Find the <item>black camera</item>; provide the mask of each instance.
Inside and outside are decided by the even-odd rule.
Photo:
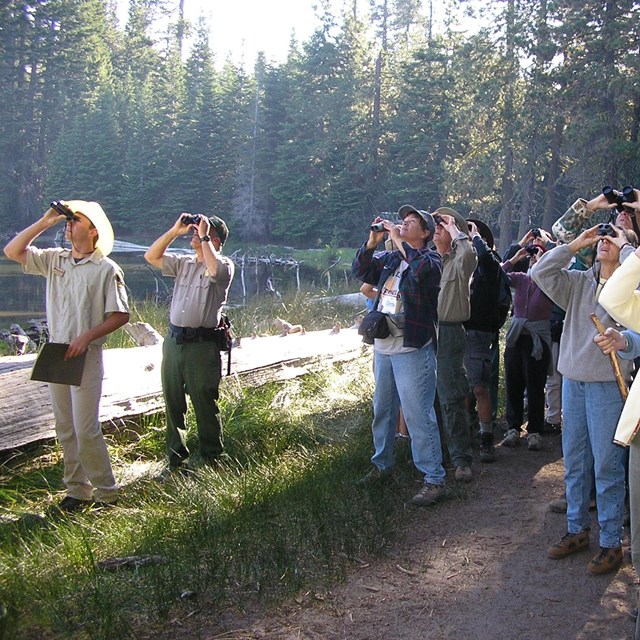
[[[610,186],[603,187],[602,194],[606,197],[608,204],[616,204],[616,209],[620,212],[624,210],[625,203],[634,202],[636,201],[636,195],[634,189],[631,185],[628,185],[623,188],[622,192],[617,192]]]
[[[531,231],[531,235],[535,238],[540,238],[541,236],[540,229],[538,228],[532,228]]]
[[[537,255],[540,248],[538,245],[531,244],[527,244],[524,248],[529,255],[532,256]]]
[[[601,236],[617,237],[617,235],[613,227],[610,223],[604,223],[598,225],[598,229],[596,233],[597,236]]]
[[[182,224],[187,225],[193,224],[195,225],[199,224],[201,217],[199,214],[186,214],[182,216],[181,221],[182,219]]]
[[[373,224],[372,224],[370,228],[372,232],[377,232],[386,231],[382,222],[378,222]]]
[[[68,221],[73,221],[78,219],[74,212],[70,209],[67,205],[60,201],[54,201],[50,203],[50,207],[57,213],[65,216]]]

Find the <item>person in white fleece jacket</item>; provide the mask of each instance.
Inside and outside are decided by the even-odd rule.
[[[624,230],[612,227],[611,235],[602,235],[603,230],[597,225],[584,231],[568,244],[558,246],[542,256],[532,271],[533,280],[566,314],[557,367],[563,377],[563,426],[562,435],[567,505],[567,533],[547,551],[551,559],[560,559],[588,547],[591,522],[589,507],[593,474],[595,478],[600,550],[589,563],[588,570],[592,575],[607,573],[620,567],[623,559],[621,545],[624,516],[625,488],[624,449],[613,443],[613,437],[623,404],[610,361],[592,340],[597,332],[589,315],[595,313],[605,327],[615,327],[615,322],[598,302],[603,285],[619,266],[621,261],[634,250]],[[586,271],[568,270],[574,255],[590,247],[596,247],[594,266]],[[621,368],[626,381],[630,380],[631,362],[623,360]],[[586,204],[595,209],[601,204],[597,198]]]
[[[640,415],[640,385],[637,381],[631,388],[615,433],[614,441],[625,446],[629,446],[629,502],[631,521],[631,547],[632,561],[637,573],[640,569],[640,439],[637,435]],[[600,302],[613,318],[633,331],[640,332],[640,291],[636,290],[640,282],[640,249],[636,249],[633,255],[627,259],[608,281],[600,296]],[[640,355],[640,337],[625,331],[620,333],[607,330],[610,342],[600,341],[600,346],[608,353],[616,350],[622,358],[628,359]]]

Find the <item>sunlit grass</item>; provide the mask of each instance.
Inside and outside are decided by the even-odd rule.
[[[356,316],[364,310],[364,303],[362,309],[334,300],[329,304],[326,299],[345,293],[354,293],[354,288],[348,283],[341,283],[340,287],[334,287],[330,293],[320,290],[314,293],[290,291],[279,297],[259,296],[251,297],[243,307],[227,309],[227,313],[231,320],[235,334],[242,337],[256,335],[276,335],[280,332],[274,324],[275,317],[279,317],[293,324],[299,324],[309,331],[330,329],[338,322],[345,327],[353,325]],[[132,301],[130,322],[146,322],[162,335],[167,332],[169,310],[167,304],[158,304],[152,300],[138,302]],[[123,328],[108,336],[106,348],[136,346],[133,340]]]
[[[221,404],[225,425],[225,441],[230,460],[216,469],[195,464],[195,473],[188,478],[177,475],[162,483],[155,474],[145,474],[123,488],[120,503],[114,510],[39,520],[32,516],[48,507],[61,485],[61,456],[57,445],[41,447],[5,460],[0,467],[0,515],[0,603],[7,608],[5,638],[122,638],[135,636],[135,630],[200,607],[212,613],[239,599],[244,603],[276,601],[305,587],[324,587],[342,576],[351,559],[383,548],[404,516],[403,501],[411,495],[416,477],[409,463],[400,466],[406,482],[366,490],[356,487],[354,481],[369,467],[372,376],[368,357],[299,380],[250,390],[230,385],[224,389]],[[146,463],[162,464],[164,432],[160,416],[107,436],[118,476],[131,466]],[[148,566],[111,572],[98,568],[98,561],[131,555],[160,557],[161,561]]]

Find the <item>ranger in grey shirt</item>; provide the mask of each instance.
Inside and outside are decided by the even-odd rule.
[[[234,272],[234,263],[220,252],[228,236],[228,227],[219,217],[194,216],[182,213],[171,228],[156,240],[145,254],[146,261],[162,270],[163,274],[176,278],[170,312],[170,324],[168,334],[163,344],[162,380],[167,422],[167,450],[170,468],[176,470],[188,459],[190,453],[185,442],[185,416],[187,408],[185,393],[189,395],[196,418],[201,457],[205,463],[215,463],[223,452],[222,429],[218,404],[221,367],[220,352],[224,330],[218,328],[222,307],[226,300]],[[192,231],[191,245],[196,255],[176,256],[165,253],[172,241]]]

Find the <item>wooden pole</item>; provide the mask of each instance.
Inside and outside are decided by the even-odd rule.
[[[609,355],[617,384],[623,400],[626,401],[628,394],[628,390],[620,369],[619,359],[616,353],[612,351]],[[606,330],[605,327],[595,313],[591,313],[590,316],[600,335],[604,335]]]

